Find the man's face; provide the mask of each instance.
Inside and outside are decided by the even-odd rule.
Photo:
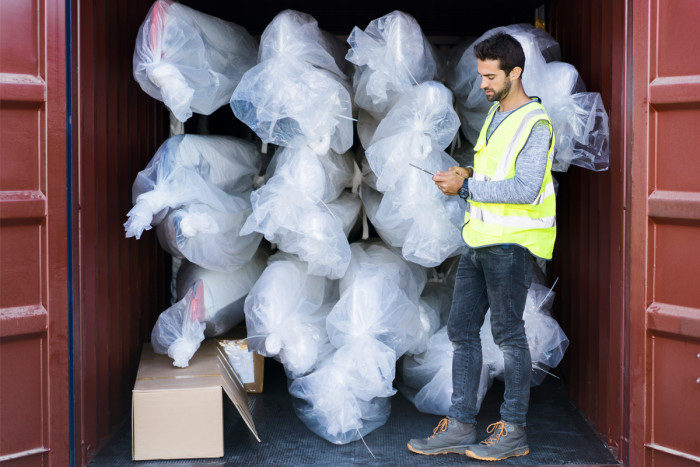
[[[478,74],[482,76],[480,88],[484,90],[486,97],[489,102],[500,101],[507,97],[511,88],[511,80],[500,67],[500,61],[488,59],[482,61],[477,58],[477,68]]]

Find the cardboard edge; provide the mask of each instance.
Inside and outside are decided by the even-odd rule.
[[[249,407],[247,394],[237,375],[233,369],[226,353],[218,341],[216,347],[217,351],[217,360],[219,365],[221,377],[221,384],[224,391],[232,402],[248,427],[258,442],[262,442],[255,427]]]

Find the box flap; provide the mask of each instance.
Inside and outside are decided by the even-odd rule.
[[[216,387],[221,387],[232,402],[248,427],[259,442],[261,441],[254,425],[252,415],[249,408],[247,394],[231,365],[225,352],[215,339],[205,339],[191,360],[189,366],[184,368],[179,368],[172,365],[172,360],[166,355],[161,355],[154,352],[150,343],[144,344],[133,392],[150,391],[167,391],[173,389],[186,389]]]
[[[242,384],[234,370],[223,347],[219,344],[216,344],[217,358],[220,370],[222,388],[239,412],[244,421],[259,442],[261,441],[255,428],[251,413],[250,413],[247,394]]]

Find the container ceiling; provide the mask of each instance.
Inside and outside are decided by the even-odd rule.
[[[243,26],[253,35],[259,35],[276,14],[285,9],[293,9],[310,14],[316,18],[321,28],[336,35],[347,36],[355,25],[364,29],[370,21],[398,9],[415,17],[426,35],[477,36],[493,27],[522,22],[533,23],[537,7],[545,4],[548,0],[481,0],[405,2],[369,1],[364,0],[340,2],[336,1],[332,2],[319,0],[305,1],[286,1],[274,0],[246,2],[237,4],[220,0],[183,0],[182,3],[200,11]]]

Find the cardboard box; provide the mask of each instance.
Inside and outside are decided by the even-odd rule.
[[[248,405],[247,395],[230,364],[228,357],[214,339],[204,341],[186,368],[175,368],[167,355],[154,354],[150,343],[144,346],[132,396],[132,460],[163,459],[214,458],[224,456],[223,403],[222,391],[228,396],[257,440],[260,441]]]
[[[246,337],[240,339],[217,339],[227,355],[234,370],[240,378],[247,393],[261,393],[263,389],[264,363],[264,357],[256,352],[248,352],[247,341]]]

